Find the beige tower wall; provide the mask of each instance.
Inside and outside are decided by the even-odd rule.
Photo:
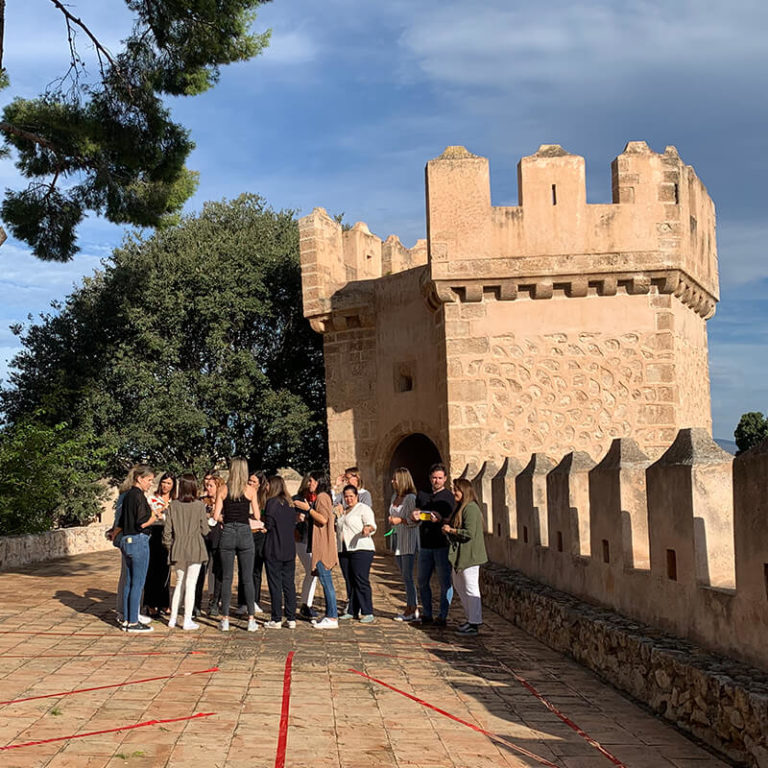
[[[450,460],[454,472],[469,464],[479,468],[486,459],[501,464],[505,456],[525,460],[535,451],[560,455],[573,451],[585,451],[594,457],[604,454],[613,438],[633,436],[653,458],[661,454],[682,426],[710,427],[705,321],[672,297],[649,293],[645,295],[588,296],[583,298],[554,297],[546,301],[522,300],[507,302],[485,299],[479,303],[446,303],[447,390],[450,414]]]

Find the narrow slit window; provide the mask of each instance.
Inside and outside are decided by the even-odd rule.
[[[602,547],[603,563],[610,563],[610,557],[609,544],[608,540],[604,539],[602,541]]]
[[[523,541],[526,545],[528,542],[528,530],[527,526],[523,526]]]
[[[557,531],[557,551],[559,552],[563,552],[563,536],[561,531]]]
[[[552,204],[553,206],[557,205],[557,193],[556,184],[552,184],[551,186],[552,200]]]
[[[502,535],[501,524],[499,523],[497,523],[497,535],[500,536]]]
[[[674,203],[678,205],[680,201],[679,196],[679,184],[675,182],[674,187]]]
[[[669,580],[677,581],[677,575],[676,552],[672,549],[667,549],[666,552],[667,576]]]
[[[764,581],[766,593],[766,598],[768,598],[768,563],[767,563],[765,564],[764,565]]]

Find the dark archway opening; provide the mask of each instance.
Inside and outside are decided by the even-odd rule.
[[[386,480],[387,486],[387,492],[384,497],[388,499],[391,492],[390,481],[394,470],[399,467],[407,467],[410,471],[417,489],[429,491],[430,487],[428,474],[430,466],[442,461],[440,454],[436,446],[425,434],[415,433],[404,438],[395,448],[389,466],[389,473]]]

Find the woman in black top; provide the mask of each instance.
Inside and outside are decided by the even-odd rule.
[[[270,495],[265,505],[263,520],[267,531],[264,552],[271,605],[271,620],[265,623],[266,628],[281,628],[283,601],[288,628],[295,628],[296,599],[295,582],[295,566],[296,550],[295,533],[297,521],[297,513],[287,492],[283,478],[279,476],[269,477]]]
[[[248,485],[248,466],[244,458],[234,458],[231,462],[227,484],[219,488],[214,509],[214,520],[223,523],[220,545],[220,551],[222,566],[222,617],[220,625],[221,631],[229,631],[230,627],[229,618],[235,557],[236,555],[243,574],[250,574],[253,570],[254,547],[250,524],[252,519],[255,526],[262,526],[256,490]],[[245,597],[249,615],[248,632],[257,632],[258,626],[254,617],[254,596],[253,579],[244,578]]]
[[[123,601],[123,615],[127,622],[125,630],[132,633],[149,632],[154,628],[138,622],[139,606],[145,581],[149,559],[149,537],[146,529],[158,519],[146,499],[146,495],[154,479],[154,473],[148,466],[140,465],[134,471],[134,485],[124,496],[116,529],[121,533],[120,546],[126,569],[126,578]]]
[[[161,477],[154,494],[150,500],[150,506],[155,510],[157,517],[156,521],[148,529],[149,537],[149,562],[144,591],[144,602],[147,614],[155,618],[161,613],[168,613],[170,604],[170,571],[168,561],[168,552],[163,543],[163,536],[165,525],[165,513],[172,500],[176,499],[177,493],[177,479],[169,473],[165,473]]]

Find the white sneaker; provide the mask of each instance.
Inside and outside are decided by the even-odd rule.
[[[265,622],[264,627],[268,629],[281,629],[283,624],[279,621],[268,620],[270,621]]]
[[[147,625],[151,624],[153,618],[147,615],[140,614],[139,613],[138,618],[139,623]]]
[[[316,629],[338,629],[338,619],[326,617],[312,625]]]
[[[183,624],[183,630],[186,631],[198,630],[200,627],[200,625],[192,621],[187,621],[185,620]]]
[[[296,627],[296,621],[294,620],[288,620],[286,623],[287,628],[291,629],[295,629]]]
[[[224,632],[228,632],[230,629],[230,625],[229,620],[230,619],[226,618],[220,621],[219,627],[220,631]]]
[[[254,613],[262,614],[266,613],[261,606],[257,603],[255,603],[254,606]]]
[[[256,618],[250,618],[248,622],[247,632],[255,632],[258,630],[259,626],[255,619]]]
[[[176,618],[170,618],[168,622],[168,626],[169,628],[173,628],[175,627],[177,622]]]

